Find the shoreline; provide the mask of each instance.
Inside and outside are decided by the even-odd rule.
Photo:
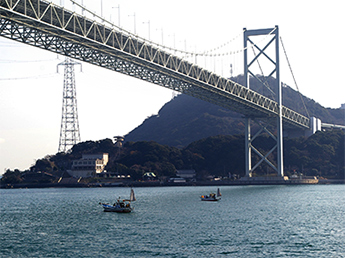
[[[48,183],[42,184],[38,183],[24,184],[6,184],[0,185],[0,189],[8,189],[31,188],[87,188],[110,187],[162,187],[185,186],[230,186],[253,185],[310,185],[341,184],[345,184],[345,180],[339,179],[335,180],[319,180],[315,181],[305,180],[289,180],[283,181],[279,180],[251,181],[244,180],[226,181],[208,181],[186,182],[181,183],[163,182],[155,181],[141,182],[133,181],[111,182],[89,183]]]

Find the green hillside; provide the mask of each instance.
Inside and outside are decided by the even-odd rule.
[[[229,135],[209,137],[196,141],[181,149],[160,144],[150,141],[126,142],[119,153],[118,147],[109,139],[84,142],[75,145],[70,153],[60,153],[40,159],[27,171],[22,172],[17,170],[13,171],[7,170],[0,182],[4,184],[13,183],[25,183],[27,173],[40,175],[44,172],[54,175],[56,180],[63,175],[67,176],[66,170],[70,168],[73,160],[81,158],[82,154],[109,153],[109,162],[106,168],[107,171],[130,175],[132,180],[141,180],[145,172],[153,172],[160,178],[167,178],[174,177],[177,169],[195,169],[197,180],[205,180],[208,176],[225,177],[230,175],[245,176],[244,135]],[[308,176],[318,176],[330,179],[344,179],[345,173],[345,133],[339,130],[324,132],[318,132],[308,138],[303,137],[291,139],[284,139],[284,174],[289,176],[295,173],[301,173]],[[256,138],[256,147],[265,154],[272,148],[272,139],[264,135]],[[253,173],[257,176],[274,175],[275,173],[266,163],[262,163]],[[37,181],[46,183],[50,180],[39,176]],[[258,155],[253,155],[253,163],[257,163],[259,159]],[[273,163],[276,154],[272,153],[268,156]]]

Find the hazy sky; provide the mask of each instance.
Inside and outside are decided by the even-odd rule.
[[[342,48],[343,27],[345,23],[342,1],[269,1],[265,0],[213,1],[192,1],[92,0],[78,0],[91,10],[111,21],[125,29],[156,42],[183,50],[202,52],[219,47],[225,43],[231,41],[225,48],[220,49],[219,53],[240,50],[243,44],[242,28],[253,29],[271,28],[278,26],[291,66],[301,93],[326,107],[337,108],[344,102],[344,68],[345,52]],[[57,64],[64,61],[64,57],[0,37],[0,175],[7,168],[27,169],[38,159],[57,153],[59,140],[62,104],[63,76],[63,67],[56,73]],[[82,62],[82,73],[77,65],[75,69],[80,132],[82,141],[110,138],[116,135],[125,135],[143,122],[147,117],[157,113],[162,106],[171,99],[173,92],[164,88]],[[219,58],[212,65],[216,72],[226,77],[230,76],[230,64],[233,64],[233,75],[243,74],[243,52]],[[280,57],[281,71],[281,81],[295,88],[284,54],[281,47]],[[82,12],[68,0],[55,0],[56,4],[63,4],[65,8]]]

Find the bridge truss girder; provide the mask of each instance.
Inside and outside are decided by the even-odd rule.
[[[278,104],[274,101],[230,80],[217,75],[170,53],[167,48],[163,49],[113,25],[107,26],[103,23],[97,22],[48,2],[40,0],[0,0],[0,36],[53,52],[96,65],[150,82],[186,94],[190,95],[235,111],[249,117],[277,117],[279,109]],[[305,129],[309,128],[309,119],[290,109],[282,107],[283,120],[286,125]]]

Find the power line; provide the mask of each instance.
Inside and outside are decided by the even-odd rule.
[[[19,80],[36,79],[41,79],[46,78],[53,77],[57,76],[56,73],[50,73],[52,74],[38,75],[34,76],[20,77],[4,78],[0,78],[0,81],[13,80]]]
[[[0,60],[0,63],[29,63],[42,62],[46,62],[57,61],[57,59],[44,59],[40,60]]]

